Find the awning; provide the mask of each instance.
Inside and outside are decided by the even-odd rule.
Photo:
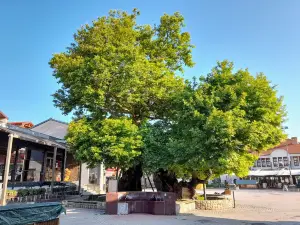
[[[291,170],[291,174],[293,175],[297,175],[295,176],[299,175],[300,177],[300,170],[299,169],[297,170]]]
[[[273,171],[269,170],[271,171],[263,170],[257,170],[255,171],[251,171],[249,172],[249,176],[273,176],[277,175],[278,171]]]
[[[0,131],[10,134],[14,134],[14,138],[20,139],[22,140],[49,146],[55,146],[62,149],[66,149],[66,145],[63,144],[65,143],[60,143],[56,140],[50,139],[50,137],[40,133],[31,131],[27,129],[15,127],[17,128],[15,129],[10,128],[13,126],[11,126],[9,127],[4,125],[0,125]]]
[[[290,171],[285,169],[281,169],[283,170],[278,171],[277,176],[290,176]]]
[[[280,170],[255,170],[249,171],[248,177],[249,176],[262,176],[260,177],[267,176],[290,176],[290,174],[293,175],[299,175],[300,177],[300,170],[292,169],[291,172],[287,169],[282,169]]]

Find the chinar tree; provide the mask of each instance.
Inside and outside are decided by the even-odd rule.
[[[199,83],[192,82],[186,88],[177,104],[176,109],[169,120],[161,121],[154,124],[148,124],[148,131],[144,136],[144,151],[143,156],[145,169],[156,173],[159,189],[163,191],[178,191],[177,177],[190,179],[190,185],[194,186],[200,181],[202,182],[221,174],[235,174],[241,177],[247,176],[249,169],[253,164],[259,153],[280,143],[285,136],[282,126],[286,113],[281,97],[278,97],[276,89],[262,73],[252,76],[248,70],[242,70],[234,71],[233,63],[226,61],[218,63],[206,77],[201,77]]]
[[[136,132],[141,128],[143,123],[147,121],[166,118],[171,110],[176,95],[182,92],[185,87],[184,80],[176,74],[183,72],[183,68],[193,66],[191,52],[193,47],[190,42],[190,34],[182,31],[184,24],[184,18],[178,12],[171,15],[165,14],[160,19],[160,23],[155,26],[137,24],[136,20],[139,14],[136,9],[130,14],[123,11],[110,11],[108,16],[100,17],[90,25],[84,25],[74,35],[74,41],[65,52],[55,54],[49,63],[53,70],[53,74],[61,86],[54,95],[54,104],[66,114],[74,113],[76,119],[69,128],[69,134],[67,139],[77,158],[92,165],[103,162],[107,165],[118,167],[123,160],[125,160],[122,176],[127,180],[120,183],[124,186],[119,189],[136,190],[141,190],[140,179],[142,175],[141,158],[141,144]],[[116,161],[111,160],[115,155],[119,157]],[[108,138],[102,128],[109,132]]]

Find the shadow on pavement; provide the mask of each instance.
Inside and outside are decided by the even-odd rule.
[[[191,214],[182,214],[176,218],[179,220],[183,220],[181,221],[183,222],[178,224],[191,224],[190,222],[195,222],[192,224],[216,225],[218,224],[223,225],[300,225],[300,211],[298,216],[291,217],[291,221],[279,221],[281,220],[273,221],[258,221],[252,220],[254,221],[247,220],[231,219],[215,217],[210,217],[202,216]],[[268,220],[268,218],[265,219]]]

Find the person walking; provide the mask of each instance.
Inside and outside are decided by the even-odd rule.
[[[288,193],[288,186],[287,182],[284,182],[283,187],[283,191],[287,191]]]

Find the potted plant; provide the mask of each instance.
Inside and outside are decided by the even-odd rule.
[[[227,181],[225,181],[225,190],[224,194],[227,195],[231,195],[231,190],[229,189],[229,185]]]
[[[11,199],[16,197],[18,193],[16,190],[7,190],[7,194],[6,197],[7,199]]]

